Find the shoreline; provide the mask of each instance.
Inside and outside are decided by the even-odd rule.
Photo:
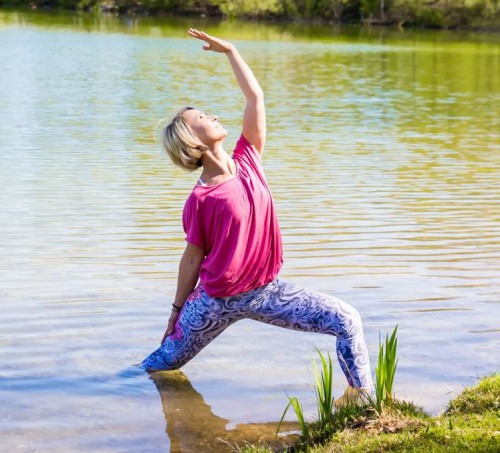
[[[267,443],[263,441],[243,448],[236,446],[235,451],[242,453],[296,453],[377,452],[381,451],[404,452],[449,452],[476,451],[489,452],[500,451],[500,373],[495,372],[479,379],[475,385],[466,387],[448,403],[446,410],[434,416],[430,415],[421,408],[410,402],[395,400],[386,406],[381,413],[375,414],[365,406],[354,403],[335,412],[332,425],[324,427],[318,422],[307,423],[310,437],[291,435]]]
[[[500,33],[500,10],[496,12],[496,16],[492,18],[471,18],[465,14],[461,17],[450,22],[427,21],[423,18],[416,16],[409,18],[388,16],[383,19],[371,16],[367,18],[360,17],[344,21],[321,17],[295,17],[268,13],[252,14],[244,13],[228,15],[217,9],[205,9],[178,11],[145,7],[139,2],[119,7],[115,1],[99,2],[87,7],[76,6],[72,7],[61,7],[44,3],[38,5],[35,1],[24,5],[19,3],[13,4],[0,0],[0,11],[13,12],[28,12],[59,13],[63,12],[76,13],[82,13],[92,16],[105,16],[139,18],[171,18],[218,21],[226,21],[234,19],[251,24],[258,23],[276,25],[332,26],[330,27],[347,26],[371,27],[384,29],[407,30],[436,30],[465,31],[485,33]]]

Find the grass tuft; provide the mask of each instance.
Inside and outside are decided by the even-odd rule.
[[[328,424],[331,420],[334,409],[333,384],[333,366],[330,354],[328,352],[327,359],[316,347],[316,350],[320,358],[321,368],[319,368],[316,361],[313,362],[314,373],[315,377],[315,385],[314,389],[316,397],[318,414],[318,420],[321,426]]]
[[[277,427],[276,436],[290,407],[294,410],[299,424],[300,432],[300,438],[296,448],[300,448],[309,443],[320,443],[329,437],[334,431],[333,415],[334,411],[333,382],[333,366],[330,353],[326,357],[317,349],[320,361],[319,365],[315,360],[313,363],[314,377],[315,381],[314,390],[317,406],[317,421],[313,423],[306,423],[302,406],[297,397],[289,397],[289,403],[285,408]]]
[[[301,438],[305,439],[309,439],[309,427],[308,423],[306,423],[304,415],[302,406],[299,401],[297,397],[292,397],[288,396],[289,400],[288,404],[285,408],[281,418],[278,424],[276,432],[276,437],[277,437],[285,416],[291,406],[292,407],[296,415],[299,425],[301,433]]]
[[[393,390],[394,380],[398,362],[397,355],[397,328],[397,324],[390,337],[386,334],[385,344],[379,341],[379,352],[377,364],[375,371],[375,398],[370,395],[366,395],[367,401],[380,416],[383,412],[384,406],[390,403],[394,399]]]
[[[384,452],[427,453],[500,452],[500,414],[496,405],[500,383],[500,373],[482,379],[478,385],[471,389],[466,389],[450,403],[451,410],[441,416],[430,417],[412,403],[395,400],[385,405],[381,416],[370,406],[346,406],[333,413],[332,423],[336,431],[326,438],[327,442],[319,442],[322,432],[317,422],[309,425],[310,440],[306,442],[300,440],[291,446],[249,445],[238,451],[243,453],[335,453]],[[477,404],[473,402],[476,396],[483,403]],[[474,413],[469,412],[473,407]]]
[[[500,374],[496,373],[482,379],[476,386],[466,389],[449,403],[447,411],[441,416],[431,417],[413,403],[396,400],[393,395],[393,385],[397,362],[397,325],[390,337],[386,335],[385,342],[380,344],[378,363],[376,371],[376,397],[368,396],[365,402],[356,401],[335,410],[332,391],[333,383],[331,355],[325,356],[318,351],[320,362],[314,364],[315,384],[314,388],[318,407],[318,419],[312,423],[306,423],[301,405],[296,397],[289,397],[289,402],[279,423],[277,434],[288,409],[292,407],[296,413],[301,432],[300,438],[292,445],[282,446],[277,445],[247,446],[241,453],[325,453],[348,452],[442,452],[500,452]]]
[[[498,374],[484,377],[476,386],[464,390],[453,400],[449,404],[446,413],[451,414],[459,412],[465,414],[481,414],[488,411],[500,411],[500,381]]]

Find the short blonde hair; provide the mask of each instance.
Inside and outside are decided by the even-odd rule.
[[[183,116],[183,113],[194,108],[191,107],[185,107],[178,112],[167,125],[162,128],[158,138],[161,145],[174,164],[188,171],[194,171],[202,166],[202,162],[201,158],[204,152],[207,148],[199,139],[191,128],[186,122]]]

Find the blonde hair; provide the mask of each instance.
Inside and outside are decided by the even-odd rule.
[[[202,166],[202,162],[201,158],[204,152],[207,148],[199,139],[191,128],[186,122],[183,116],[183,113],[194,108],[191,107],[185,107],[178,112],[167,125],[163,126],[157,138],[163,148],[174,164],[188,171],[194,171]],[[157,129],[161,123],[165,125],[165,120],[158,122]]]

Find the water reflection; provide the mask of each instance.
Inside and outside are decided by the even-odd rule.
[[[204,58],[199,45],[185,38],[186,23],[175,20],[132,20],[84,15],[0,12],[0,182],[0,307],[0,435],[4,451],[138,451],[142,453],[163,451],[170,430],[180,431],[175,417],[166,431],[157,391],[142,374],[135,380],[105,379],[152,351],[164,331],[184,242],[181,221],[183,203],[197,178],[167,165],[152,140],[155,121],[188,102],[218,112],[229,129],[228,149],[240,134],[242,107],[231,70],[216,57]],[[499,366],[500,268],[498,204],[500,197],[500,35],[344,29],[211,22],[209,31],[234,39],[263,84],[268,106],[268,143],[264,165],[277,205],[285,246],[283,277],[345,299],[361,311],[373,364],[380,334],[399,325],[401,351],[396,386],[398,394],[437,413],[456,392]],[[302,398],[308,416],[315,412],[308,367],[316,346],[328,352],[333,346],[331,340],[244,321],[226,332],[184,368],[196,390],[174,392],[170,399],[192,401],[213,423],[204,426],[218,434],[203,442],[211,446],[217,436],[227,439],[254,438],[247,423],[276,421],[286,404],[286,393]],[[181,429],[193,438],[196,427],[188,423]],[[226,420],[240,429],[227,431]]]
[[[149,377],[154,383],[159,393],[165,418],[167,435],[170,441],[170,453],[188,453],[197,452],[214,453],[226,451],[234,451],[234,446],[238,445],[242,446],[245,442],[256,443],[261,440],[273,443],[278,423],[237,424],[233,429],[228,429],[229,420],[213,414],[212,409],[204,400],[202,395],[196,391],[184,373],[180,371],[154,372]],[[297,423],[284,422],[280,431],[290,431],[297,428]],[[243,403],[235,401],[234,405]]]

